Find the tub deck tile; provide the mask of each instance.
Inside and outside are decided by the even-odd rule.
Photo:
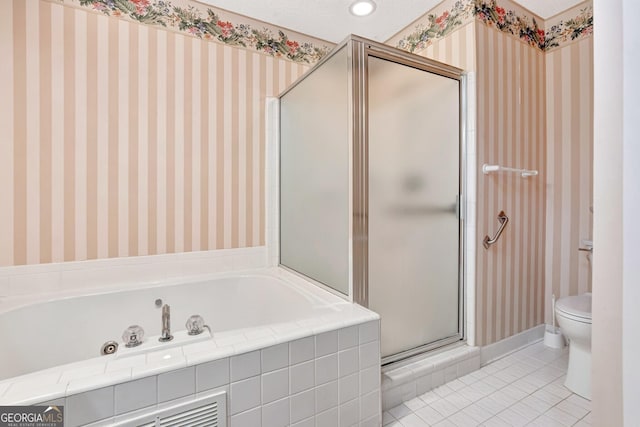
[[[187,359],[183,356],[177,356],[164,360],[160,359],[160,360],[149,362],[145,365],[132,368],[132,376],[134,379],[151,375],[155,375],[181,368],[187,367]]]
[[[28,386],[24,387],[22,383],[13,383],[0,399],[0,405],[32,405],[42,401],[51,400],[64,396],[66,389],[66,384],[47,384],[36,386],[32,383]]]
[[[105,372],[118,371],[127,368],[131,368],[144,365],[146,364],[146,354],[141,354],[119,359],[113,359],[108,361],[107,363]]]
[[[228,334],[230,335],[219,336],[218,334],[214,334],[214,340],[215,344],[219,347],[224,347],[242,343],[246,341],[246,337],[241,333]]]
[[[202,352],[210,351],[214,350],[218,348],[218,346],[214,340],[208,340],[200,342],[182,346],[182,351],[185,356],[187,356],[190,354]]]
[[[92,376],[101,374],[105,372],[106,368],[106,365],[103,361],[98,363],[89,365],[90,366],[79,367],[72,369],[68,370],[64,370],[58,382],[62,383],[71,381],[71,380],[83,378],[88,376]]]
[[[235,354],[239,354],[247,352],[256,351],[261,349],[267,347],[274,345],[278,342],[275,337],[270,337],[266,336],[261,338],[253,339],[249,339],[241,343],[235,344],[232,346]]]

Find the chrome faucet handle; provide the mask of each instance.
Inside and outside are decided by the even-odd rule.
[[[142,344],[144,336],[144,332],[143,328],[137,325],[132,325],[127,328],[123,333],[122,338],[124,342],[126,347],[130,348],[135,347]]]
[[[188,335],[197,335],[201,334],[206,326],[203,317],[199,315],[191,315],[188,319],[185,325],[186,329],[187,329]]]
[[[162,308],[162,326],[161,335],[158,340],[161,342],[167,342],[172,340],[173,336],[170,329],[170,307],[168,304],[164,304]]]

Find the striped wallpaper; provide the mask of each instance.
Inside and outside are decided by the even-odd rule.
[[[545,196],[545,55],[542,51],[504,33],[483,24],[477,24],[477,134],[478,168],[477,206],[478,218],[476,313],[477,328],[476,337],[477,345],[487,345],[542,323],[544,310]],[[485,163],[498,164],[518,168],[537,169],[541,176],[524,179],[516,174],[482,174],[480,166]],[[499,242],[487,250],[481,245],[485,234],[493,235],[498,226],[497,215],[503,209],[510,220]]]
[[[476,68],[476,32],[475,28],[476,24],[472,21],[440,39],[435,39],[429,44],[430,45],[416,54],[461,68],[467,71],[474,71]]]
[[[547,160],[546,263],[545,274],[547,283],[545,302],[546,310],[545,321],[551,324],[551,293],[559,297],[591,291],[591,264],[586,252],[579,252],[577,248],[583,246],[583,240],[591,240],[593,217],[590,208],[593,204],[593,130],[591,125],[593,121],[593,37],[587,37],[546,54],[547,128]]]
[[[29,264],[264,245],[264,198],[264,97],[277,94],[305,71],[307,66],[242,49],[231,47],[78,8],[37,0],[0,1],[0,151],[0,266]]]

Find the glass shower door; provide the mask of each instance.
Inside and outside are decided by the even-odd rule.
[[[369,171],[368,306],[381,315],[382,356],[387,362],[421,351],[429,346],[461,338],[461,313],[459,276],[460,268],[460,221],[457,211],[457,200],[460,190],[460,84],[458,80],[369,55],[368,62],[368,141]]]

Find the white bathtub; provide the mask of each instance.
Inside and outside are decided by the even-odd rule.
[[[187,283],[172,281],[132,290],[113,290],[82,296],[71,296],[38,302],[6,301],[0,304],[0,404],[35,403],[188,366],[257,349],[330,330],[379,319],[374,313],[331,294],[281,269],[274,268],[233,275],[225,274]],[[158,343],[161,326],[161,310],[154,305],[157,298],[171,307],[171,330],[177,339],[168,343]],[[136,324],[145,329],[145,343],[131,351],[122,344],[121,335],[127,327]],[[192,314],[202,315],[214,334],[188,337],[185,332],[185,321]],[[100,356],[101,345],[110,340],[121,343],[116,355]],[[31,394],[29,384],[38,384]]]

